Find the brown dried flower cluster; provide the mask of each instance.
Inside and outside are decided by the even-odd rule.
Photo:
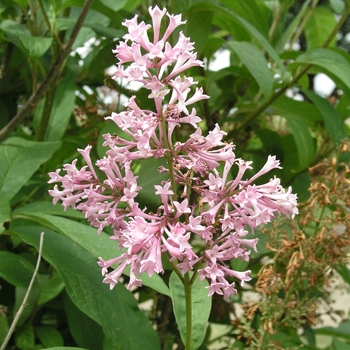
[[[247,325],[241,327],[243,336],[250,344],[250,349],[278,349],[278,341],[272,341],[274,333],[290,328],[296,330],[304,325],[312,326],[320,322],[320,313],[318,305],[330,305],[331,295],[329,288],[331,280],[337,272],[341,272],[349,261],[350,256],[350,170],[348,165],[344,163],[337,163],[336,157],[310,168],[312,183],[309,189],[310,197],[306,202],[300,205],[300,214],[294,222],[287,221],[282,218],[264,230],[269,236],[267,247],[273,254],[273,260],[264,265],[258,275],[254,290],[262,296],[259,301],[244,305],[245,317],[251,326],[253,320],[259,317],[261,326],[255,330],[253,337],[247,337]],[[330,317],[342,313],[329,307],[324,310]],[[349,142],[344,142],[339,150],[345,152],[350,152]]]

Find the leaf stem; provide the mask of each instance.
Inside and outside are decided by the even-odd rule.
[[[186,350],[192,350],[192,285],[190,279],[189,273],[187,272],[184,277],[184,290],[185,294],[186,314],[186,342],[185,346]]]
[[[26,306],[27,301],[35,280],[37,273],[39,269],[41,258],[42,253],[44,236],[44,232],[41,232],[40,237],[40,239],[38,251],[38,256],[36,266],[24,298],[17,312],[9,330],[3,343],[0,349],[0,350],[4,350],[12,335],[22,313],[23,313],[24,309]]]

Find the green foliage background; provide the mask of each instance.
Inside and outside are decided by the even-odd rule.
[[[110,244],[108,229],[98,236],[79,213],[52,206],[48,193],[47,173],[78,157],[77,149],[92,143],[96,157],[102,157],[101,134],[116,131],[103,119],[113,111],[121,111],[125,98],[135,94],[141,107],[152,108],[143,90],[130,92],[128,88],[110,79],[107,69],[116,63],[112,50],[127,30],[120,23],[138,13],[140,20],[150,21],[147,10],[150,5],[164,6],[173,14],[181,13],[188,23],[181,29],[195,44],[199,57],[206,62],[206,67],[190,71],[211,98],[196,105],[204,131],[210,131],[218,123],[228,134],[226,140],[235,143],[237,155],[253,161],[254,169],[260,169],[269,154],[275,154],[284,168],[276,172],[286,186],[292,185],[301,202],[308,199],[311,179],[308,169],[333,154],[340,142],[350,134],[349,120],[350,98],[349,14],[350,0],[183,0],[175,1],[107,0],[1,0],[0,5],[0,178],[0,344],[3,340],[33,274],[40,232],[45,231],[43,260],[27,305],[7,349],[123,349],[161,349],[183,348],[175,319],[182,335],[183,324],[178,283],[168,270],[164,276],[143,277],[144,287],[132,293],[119,283],[112,292],[102,282],[100,270],[96,263],[96,257],[112,258],[118,254],[117,248]],[[201,294],[203,287],[201,282],[193,313],[199,317],[195,327],[196,348],[212,350],[211,326],[205,329],[210,307]],[[146,190],[146,195],[137,199],[150,208],[157,208],[158,202],[153,192],[154,174],[159,164],[152,159],[138,165],[139,185]],[[219,317],[212,308],[210,322],[225,327],[225,339],[236,349],[246,348],[229,322],[228,311]],[[343,350],[350,348],[350,324],[347,331],[340,328],[317,331],[335,337],[328,349]],[[329,96],[320,95],[315,88],[315,77],[322,72],[334,81],[335,87]],[[291,333],[295,337],[293,345],[305,349],[316,349],[313,340],[301,341],[295,333],[287,331],[279,337],[282,348],[289,348]],[[223,51],[230,52],[230,65],[215,71],[209,70],[210,62]],[[262,256],[274,257],[265,249],[262,234],[259,252],[248,267],[257,274]],[[152,301],[152,308],[142,312],[137,303]],[[350,283],[349,270],[345,268],[342,276]],[[338,161],[349,162],[349,156],[343,153]],[[241,303],[242,292],[233,301]],[[171,298],[175,304],[173,315]]]

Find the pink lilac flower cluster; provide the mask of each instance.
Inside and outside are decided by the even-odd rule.
[[[233,144],[222,142],[226,134],[218,125],[204,137],[198,124],[201,120],[194,108],[187,110],[195,102],[208,98],[201,88],[192,88],[198,82],[181,74],[190,67],[203,66],[193,51],[193,43],[180,31],[177,42],[173,47],[167,40],[177,27],[185,22],[181,20],[181,15],[170,15],[165,9],[161,10],[157,7],[148,9],[152,19],[152,26],[139,21],[137,16],[123,23],[129,31],[114,51],[118,60],[117,69],[114,77],[140,82],[149,90],[149,98],[155,102],[155,111],[141,109],[137,104],[134,96],[126,103],[126,110],[108,117],[124,132],[125,138],[109,134],[103,135],[105,141],[103,145],[107,147],[106,156],[93,165],[90,156],[91,145],[79,151],[87,164],[80,169],[76,167],[77,160],[63,166],[64,175],[60,175],[61,169],[51,173],[49,183],[61,183],[61,189],[56,185],[49,191],[55,205],[60,200],[63,206],[81,210],[91,225],[97,228],[99,233],[107,226],[112,227],[114,234],[111,239],[116,240],[124,253],[108,261],[98,258],[105,281],[112,289],[120,278],[126,267],[130,266],[130,276],[128,288],[141,285],[141,273],[146,272],[150,275],[163,273],[162,254],[181,272],[196,271],[201,278],[209,281],[209,297],[215,293],[228,297],[237,292],[232,277],[240,280],[242,285],[251,279],[250,270],[242,272],[231,270],[228,263],[233,259],[248,260],[251,250],[257,251],[257,238],[247,239],[249,227],[252,231],[258,226],[270,222],[276,213],[293,217],[298,213],[296,198],[291,189],[285,190],[277,177],[262,185],[252,184],[257,178],[273,169],[281,167],[274,156],[269,156],[265,166],[249,179],[244,179],[246,169],[252,169],[251,163],[235,156]],[[168,167],[160,167],[159,171],[168,175],[168,180],[154,186],[161,203],[156,213],[147,212],[147,208],[141,208],[136,197],[142,189],[137,182],[138,176],[133,173],[133,162],[150,157],[166,159]],[[173,131],[184,123],[193,126],[193,132],[184,143],[174,140]],[[163,36],[159,30],[166,14],[168,24]],[[193,241],[202,242],[201,249],[194,249]],[[95,170],[95,165],[104,176],[104,180],[100,179]],[[153,27],[153,41],[149,40],[148,31]],[[113,265],[118,266],[114,270],[108,269]]]

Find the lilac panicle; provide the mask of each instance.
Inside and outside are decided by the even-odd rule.
[[[201,278],[209,281],[208,292],[210,296],[216,293],[226,298],[237,292],[232,278],[239,280],[242,285],[251,279],[250,270],[241,272],[229,269],[229,262],[233,259],[249,260],[251,250],[257,251],[258,238],[247,238],[249,227],[252,232],[258,225],[269,223],[276,214],[283,214],[293,218],[298,213],[296,195],[282,187],[279,178],[273,177],[268,183],[257,185],[253,183],[257,178],[281,166],[274,156],[269,156],[265,165],[250,178],[246,178],[246,170],[252,169],[251,162],[235,157],[234,144],[223,142],[225,134],[218,125],[205,136],[197,125],[202,121],[192,104],[208,97],[192,78],[181,74],[193,66],[204,67],[203,62],[197,59],[193,44],[181,31],[173,47],[167,40],[177,27],[185,23],[179,15],[170,15],[166,9],[161,10],[156,6],[149,9],[152,25],[139,22],[137,16],[123,23],[128,32],[113,50],[117,59],[117,69],[113,78],[140,82],[149,92],[149,98],[154,101],[154,110],[143,110],[132,96],[126,104],[126,110],[107,117],[117,125],[127,135],[127,139],[117,135],[105,134],[103,146],[107,147],[106,155],[93,164],[90,157],[91,145],[79,151],[87,164],[78,170],[76,166],[77,160],[63,166],[64,175],[60,175],[61,169],[49,173],[49,183],[58,183],[49,192],[55,205],[60,200],[64,208],[71,207],[82,211],[91,226],[96,227],[99,233],[108,226],[114,230],[112,238],[124,252],[116,258],[106,261],[100,258],[98,262],[106,283],[112,288],[117,284],[126,267],[130,266],[129,288],[142,285],[140,275],[144,272],[150,276],[164,272],[161,256],[165,256],[183,273],[196,270]],[[142,190],[132,169],[133,162],[151,157],[167,159],[168,168],[161,167],[160,171],[169,174],[169,180],[155,185],[155,194],[160,197],[161,204],[156,213],[147,212],[147,208],[140,208],[136,195]],[[192,126],[194,130],[184,142],[174,140],[173,131],[185,124]],[[202,243],[202,250],[194,249],[192,242],[194,238]],[[161,23],[166,18],[168,25],[162,35]],[[153,39],[147,34],[153,27]],[[229,178],[231,173],[237,174],[234,179]],[[176,197],[182,188],[181,198]],[[112,266],[118,266],[113,270],[108,269]],[[103,174],[103,180],[96,174]]]

